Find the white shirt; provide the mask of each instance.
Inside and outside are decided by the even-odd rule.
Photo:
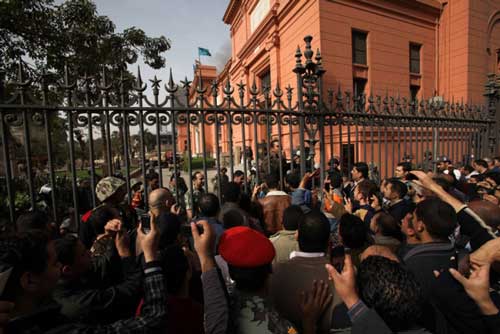
[[[478,174],[480,173],[475,170],[473,171],[469,174],[466,176],[465,177],[466,180],[469,180],[472,176],[476,175],[480,175]]]
[[[456,180],[460,180],[461,176],[461,174],[459,170],[457,169],[453,169],[454,177],[455,175]],[[443,174],[449,174],[449,170],[444,170]]]
[[[288,196],[288,194],[282,191],[278,190],[271,190],[273,191],[269,191],[266,195],[266,197],[271,196],[284,196],[282,195]]]
[[[295,257],[300,257],[311,258],[322,257],[326,256],[324,252],[306,252],[296,251],[292,251],[290,254],[290,255],[289,259],[293,259]]]

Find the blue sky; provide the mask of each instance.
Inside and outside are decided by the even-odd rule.
[[[141,61],[137,62],[141,67],[141,73],[144,80],[153,78],[155,74],[165,82],[168,78],[168,69],[172,67],[174,79],[177,83],[186,76],[192,80],[194,60],[198,58],[197,47],[203,47],[210,50],[212,57],[201,57],[201,63],[221,66],[230,54],[230,45],[229,26],[222,22],[222,17],[230,0],[94,0],[99,14],[108,16],[115,23],[117,33],[128,27],[135,26],[145,31],[148,36],[155,37],[162,35],[170,39],[173,47],[165,53],[166,59],[166,68],[159,70],[154,70],[145,65]],[[134,73],[137,66],[135,64]]]

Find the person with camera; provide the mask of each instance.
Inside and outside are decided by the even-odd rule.
[[[432,191],[436,197],[426,199],[418,203],[414,212],[409,213],[405,219],[415,234],[416,244],[404,255],[403,260],[409,270],[414,274],[422,288],[426,302],[433,306],[425,309],[422,322],[428,330],[440,332],[444,329],[459,332],[484,332],[485,325],[481,318],[476,306],[472,303],[459,283],[452,279],[435,280],[435,272],[447,272],[451,268],[465,272],[469,270],[467,263],[467,252],[458,248],[450,240],[450,236],[454,234],[456,227],[460,226],[461,234],[468,236],[470,240],[470,246],[474,251],[487,241],[493,238],[487,226],[463,203],[449,194],[425,173],[420,171],[412,171],[411,174],[415,175],[422,186]]]
[[[6,288],[0,298],[0,328],[7,333],[66,333],[70,334],[85,333],[134,333],[155,332],[162,329],[166,320],[166,307],[165,288],[162,270],[157,261],[158,252],[159,234],[156,224],[152,218],[150,232],[145,234],[139,225],[137,232],[138,238],[144,251],[145,263],[143,267],[143,279],[138,279],[144,290],[144,306],[141,314],[136,317],[123,318],[110,323],[90,323],[77,319],[69,319],[62,314],[60,305],[52,301],[52,294],[61,276],[61,268],[65,273],[66,277],[71,274],[76,276],[80,268],[75,266],[64,268],[59,261],[54,242],[42,234],[36,233],[27,233],[0,239],[0,266],[11,268],[11,273],[8,279]],[[69,259],[75,261],[86,261],[81,243],[76,243],[81,252],[75,248],[74,258],[70,254]],[[99,306],[105,306],[105,299],[95,305],[95,312]],[[107,290],[111,293],[100,296],[110,299],[114,292]],[[78,253],[82,258],[75,258]]]
[[[130,250],[130,240],[127,232],[122,229],[118,219],[116,231],[106,231],[108,237],[114,240],[114,244],[120,258],[122,273],[122,278],[119,283],[107,286],[100,282],[93,282],[88,279],[92,272],[91,254],[77,237],[69,235],[55,241],[55,247],[58,260],[61,264],[61,277],[54,291],[54,299],[62,306],[61,313],[70,319],[82,321],[86,323],[109,323],[119,319],[132,316],[139,299],[141,287],[141,272],[135,257]]]

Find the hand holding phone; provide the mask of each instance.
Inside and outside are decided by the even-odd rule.
[[[171,210],[170,210],[172,214],[177,215],[177,216],[181,214],[181,210],[182,210],[181,206],[177,204],[173,204],[171,207]]]
[[[190,234],[192,232],[191,229],[191,224],[194,224],[196,227],[199,235],[202,235],[204,233],[204,229],[202,224],[200,222],[202,221],[192,220],[189,225],[186,226],[189,228],[189,229]]]
[[[142,230],[145,234],[149,233],[151,229],[151,221],[152,217],[147,213],[140,215],[140,218]]]
[[[330,186],[332,185],[328,182],[325,182],[324,185],[324,191],[325,189],[328,193],[330,190]]]

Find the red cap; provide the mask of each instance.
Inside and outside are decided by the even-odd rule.
[[[275,256],[275,250],[273,244],[262,234],[248,227],[242,226],[227,229],[222,235],[219,242],[219,253],[226,262],[232,266],[244,268],[251,268],[260,266],[271,263]]]

